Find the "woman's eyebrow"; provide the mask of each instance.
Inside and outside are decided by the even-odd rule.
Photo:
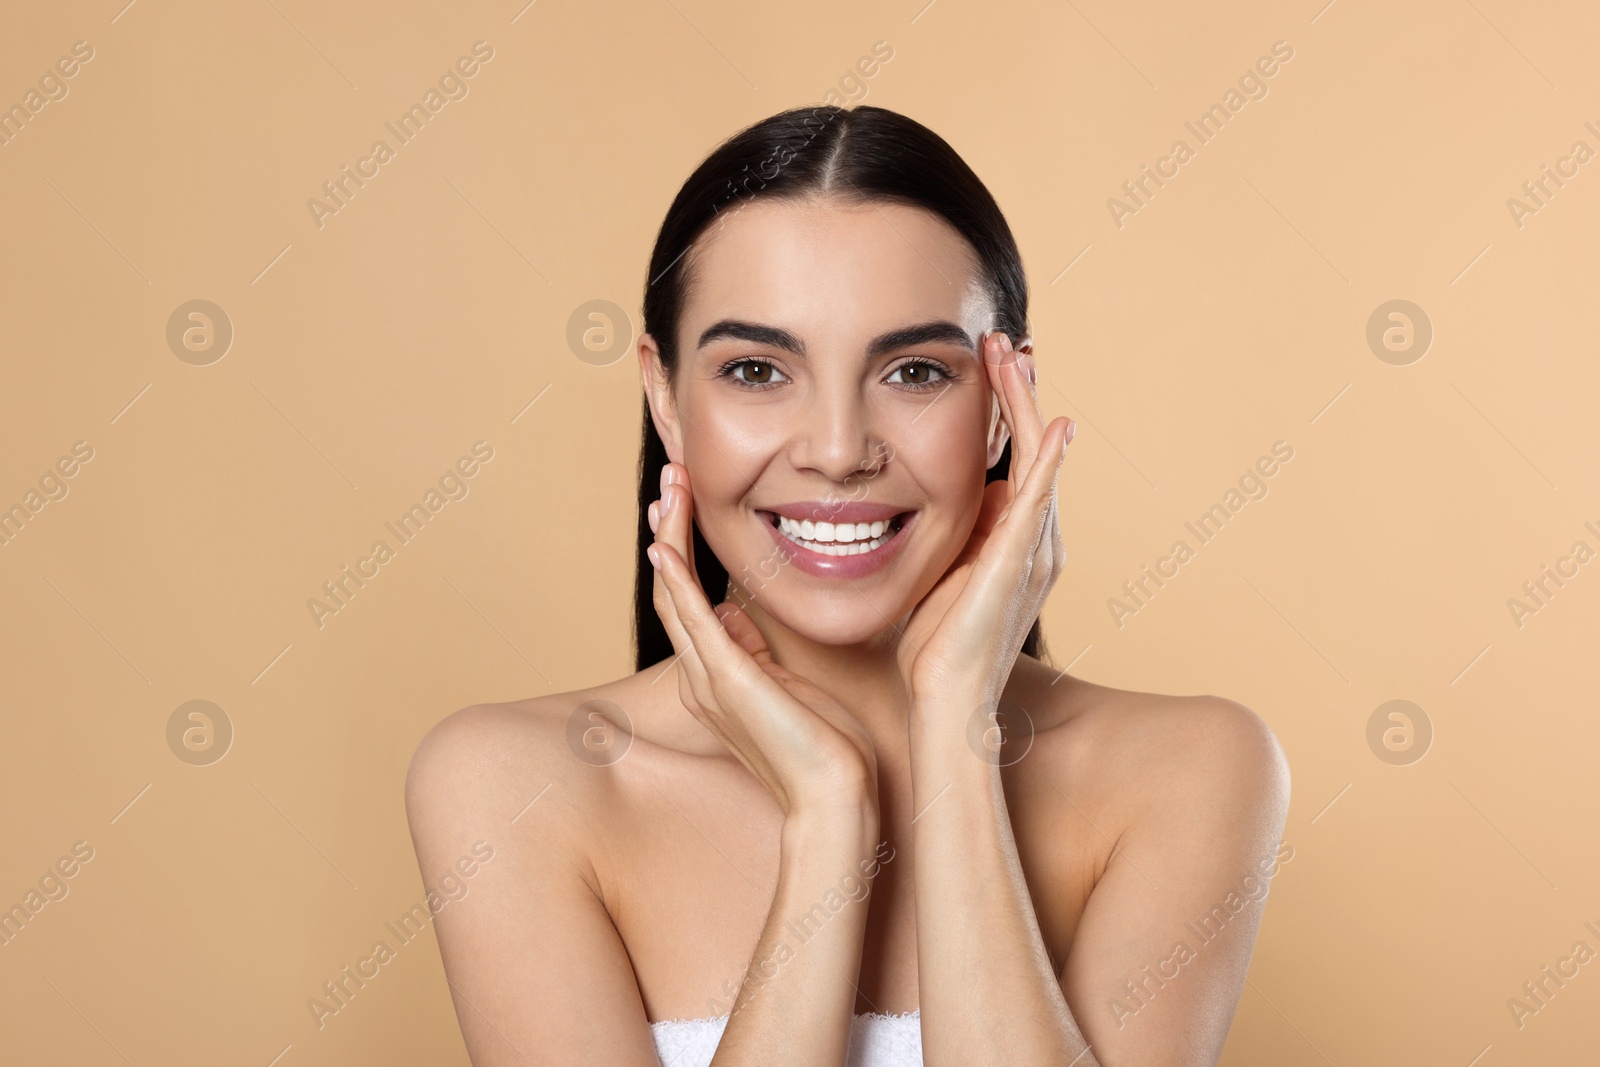
[[[957,324],[946,321],[931,321],[889,331],[873,339],[867,347],[867,357],[871,359],[901,348],[928,343],[954,343],[976,354],[976,342]],[[804,342],[789,331],[780,328],[740,320],[724,319],[713,324],[700,335],[696,348],[702,348],[712,341],[725,338],[746,341],[781,349],[802,357],[806,355]]]
[[[867,354],[870,359],[900,348],[933,343],[954,343],[976,354],[978,345],[959,325],[946,321],[933,321],[890,331],[876,338],[868,345]]]
[[[724,338],[747,341],[784,350],[800,356],[805,356],[804,342],[787,330],[740,320],[724,319],[713,324],[701,334],[696,347],[703,348],[712,341]]]

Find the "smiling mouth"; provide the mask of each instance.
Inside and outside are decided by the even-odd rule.
[[[763,518],[789,541],[809,551],[828,556],[850,556],[870,553],[884,546],[897,536],[913,512],[902,512],[888,519],[871,522],[841,523],[795,519],[772,512],[761,512]]]

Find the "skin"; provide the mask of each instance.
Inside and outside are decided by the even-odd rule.
[[[1064,562],[1055,481],[1072,432],[1067,419],[1044,425],[1037,406],[1031,345],[986,332],[994,316],[970,246],[940,218],[901,204],[754,200],[698,243],[671,377],[647,334],[638,347],[646,394],[670,459],[652,515],[656,607],[679,654],[642,672],[589,689],[456,711],[423,738],[407,779],[407,807],[421,868],[429,886],[479,839],[496,849],[465,897],[437,915],[436,930],[464,1036],[475,1063],[656,1063],[650,1022],[731,1013],[713,1064],[844,1064],[852,1013],[920,1011],[925,1064],[1215,1064],[1237,1006],[1288,807],[1289,769],[1271,730],[1249,708],[1220,699],[1116,691],[1062,673],[1018,651]],[[776,561],[764,511],[780,503],[831,498],[885,502],[917,515],[889,564],[858,580],[822,579]],[[708,604],[692,574],[691,518],[736,580],[729,603]],[[699,345],[705,330],[729,319],[784,329],[803,351],[726,335]],[[961,336],[869,353],[886,332],[930,322],[955,323]],[[985,489],[983,474],[1013,440],[1011,477]],[[1204,942],[1191,927],[1219,907],[1221,933]],[[824,919],[802,944],[793,926],[809,912]]]

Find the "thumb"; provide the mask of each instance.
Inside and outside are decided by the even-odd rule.
[[[1009,507],[1013,497],[1011,484],[1006,479],[986,484],[981,501],[980,511],[972,532],[956,561],[955,566],[975,560]]]
[[[725,601],[717,605],[715,611],[732,640],[759,663],[771,661],[771,656],[766,639],[745,611],[737,603]]]
[[[985,486],[982,498],[979,517],[975,526],[975,532],[981,532],[985,538],[991,533],[1011,504],[1013,497],[1012,486],[1009,480],[998,480]]]

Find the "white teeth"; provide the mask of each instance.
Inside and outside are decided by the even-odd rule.
[[[834,555],[853,555],[873,551],[889,539],[893,532],[888,521],[865,522],[852,524],[793,519],[778,515],[778,528],[787,538],[821,554]]]

